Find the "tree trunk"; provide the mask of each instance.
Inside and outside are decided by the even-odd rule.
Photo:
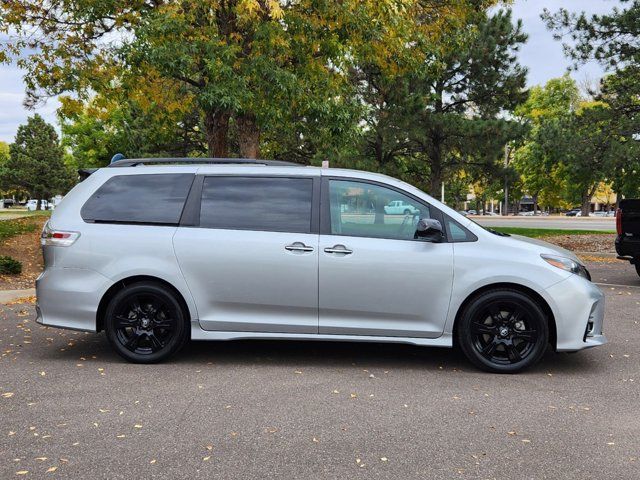
[[[206,137],[208,148],[208,154],[214,158],[228,158],[228,138],[229,120],[230,116],[227,112],[215,111],[206,111],[204,120]]]
[[[538,214],[538,195],[537,193],[533,195],[534,216]]]
[[[260,131],[256,123],[255,116],[248,114],[246,115],[240,115],[236,118],[238,130],[238,139],[240,154],[242,158],[254,159],[259,158],[259,153]]]
[[[590,204],[591,196],[588,191],[581,196],[581,215],[584,217],[588,217],[590,212]]]
[[[430,195],[437,199],[443,179],[443,160],[442,145],[444,142],[442,127],[437,126],[432,131],[430,136],[431,146],[428,151],[430,163]],[[444,104],[443,98],[444,94],[444,87],[440,82],[434,86],[435,94],[434,111],[438,114],[443,112]]]
[[[437,138],[432,138],[432,146],[429,153],[430,165],[430,195],[436,198],[440,190],[443,179],[442,164],[442,152],[440,143]]]

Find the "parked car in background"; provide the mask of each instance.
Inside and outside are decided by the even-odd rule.
[[[401,215],[399,214],[407,215],[411,214],[412,215],[418,214],[421,212],[412,205],[409,204],[400,200],[395,200],[384,206],[384,210],[386,214],[393,215]]]
[[[476,210],[474,209],[469,209],[468,211],[467,209],[467,214],[470,215],[476,215],[478,214]]]
[[[619,202],[619,207],[616,212],[616,230],[617,236],[615,242],[615,247],[618,254],[618,259],[629,261],[635,268],[638,275],[640,276],[640,199],[624,199]]]
[[[3,208],[8,208],[13,207],[16,203],[14,199],[10,198],[5,198],[3,199],[2,200],[2,204]]]
[[[95,332],[103,330],[115,351],[131,362],[152,363],[167,359],[190,340],[222,340],[247,339],[397,342],[419,345],[449,347],[456,343],[472,363],[492,372],[517,372],[538,362],[550,346],[557,351],[576,351],[603,344],[604,296],[575,254],[548,243],[486,230],[408,183],[375,173],[335,168],[316,168],[263,160],[169,159],[122,160],[96,171],[70,191],[41,232],[45,269],[36,282],[38,324]],[[356,214],[342,211],[341,205],[389,204],[397,200],[421,215],[379,214],[379,208]]]
[[[463,216],[466,217],[468,216],[468,213],[467,212],[463,210],[459,210],[458,213]]]
[[[581,216],[581,208],[575,208],[565,212],[565,216]]]
[[[29,199],[26,204],[26,207],[28,211],[33,211],[37,210],[38,206],[38,200],[34,199]],[[43,210],[49,210],[50,206],[48,201],[43,199],[42,201],[41,199],[41,204],[40,209]]]
[[[598,217],[615,217],[615,211],[613,210],[608,211],[600,210],[602,211],[597,211],[592,213],[591,215]]]

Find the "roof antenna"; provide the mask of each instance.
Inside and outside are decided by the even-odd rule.
[[[111,158],[110,163],[111,164],[113,164],[115,162],[127,158],[121,153],[117,153]]]

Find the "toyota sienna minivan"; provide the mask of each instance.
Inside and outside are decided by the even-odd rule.
[[[177,352],[189,340],[277,339],[394,342],[450,348],[455,342],[474,365],[492,372],[517,372],[538,362],[549,345],[558,352],[576,351],[606,343],[602,332],[604,296],[590,280],[589,273],[574,254],[549,244],[485,229],[411,185],[380,174],[343,169],[308,167],[276,161],[229,159],[146,159],[118,161],[95,171],[68,193],[42,230],[45,269],[37,281],[37,321],[43,325],[94,332],[104,331],[111,345],[126,360],[141,363],[159,362]],[[400,209],[384,208],[393,202],[407,207]]]

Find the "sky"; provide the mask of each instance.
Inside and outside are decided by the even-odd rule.
[[[514,19],[522,18],[524,30],[529,36],[528,42],[521,49],[519,56],[520,63],[529,68],[528,85],[544,84],[548,80],[562,75],[571,63],[563,54],[561,43],[554,40],[539,16],[545,7],[552,11],[564,7],[571,11],[584,11],[591,14],[607,12],[620,3],[616,0],[515,0],[512,6]],[[0,141],[11,143],[20,124],[25,123],[28,116],[38,113],[57,127],[57,122],[55,112],[59,105],[56,99],[51,99],[34,110],[26,110],[22,105],[24,94],[23,73],[14,65],[4,65],[0,66]],[[580,83],[586,81],[592,84],[596,83],[604,72],[598,64],[593,62],[583,66],[577,71],[570,74]]]

